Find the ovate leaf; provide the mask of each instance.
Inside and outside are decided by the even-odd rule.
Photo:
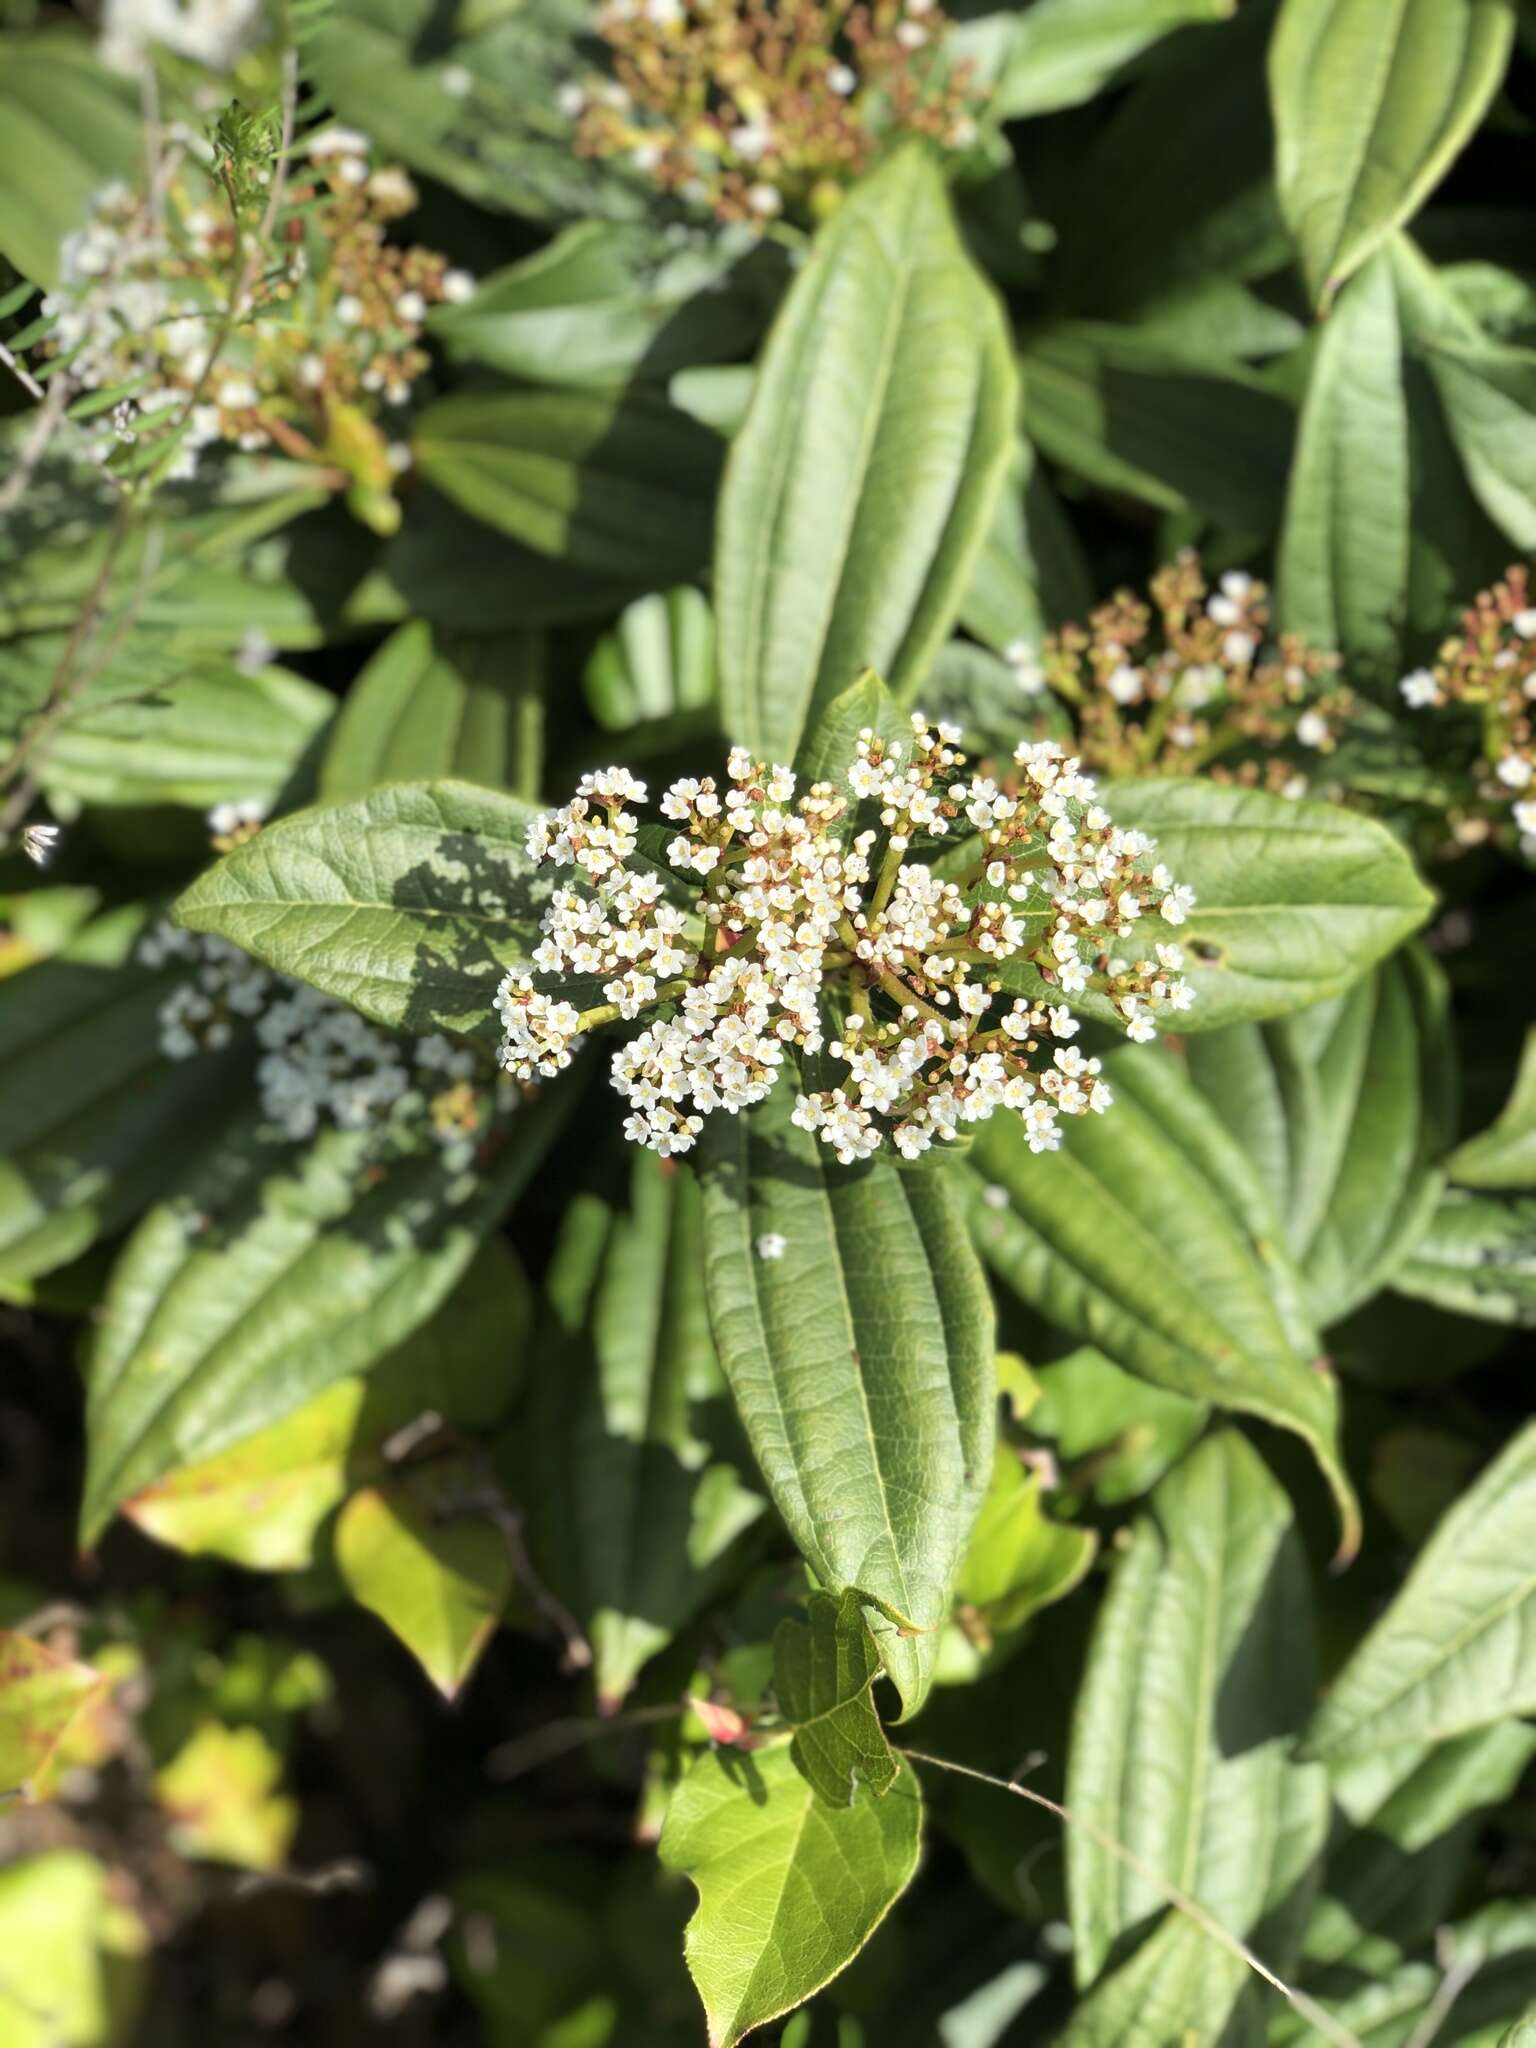
[[[110,1869],[80,1848],[63,1848],[23,1857],[0,1872],[0,1925],[5,1935],[5,1963],[0,1975],[0,2035],[11,2048],[125,2048],[135,2021],[149,1931],[134,1911],[113,1899]]]
[[[907,701],[950,627],[983,539],[1009,451],[1017,387],[1000,309],[957,237],[938,167],[924,151],[907,148],[858,185],[821,232],[771,331],[745,424],[733,444],[721,500],[715,564],[723,706],[729,731],[764,757],[789,762],[828,700],[870,665]]]
[[[1193,887],[1197,901],[1185,924],[1172,931],[1145,920],[1140,943],[1173,939],[1182,945],[1196,1002],[1179,1024],[1185,1032],[1286,1013],[1342,991],[1423,922],[1434,902],[1399,843],[1378,822],[1329,804],[1301,802],[1194,778],[1165,778],[1111,786],[1104,799],[1117,824],[1146,831],[1175,878]]]
[[[1401,1292],[1459,1314],[1520,1327],[1536,1327],[1536,1197],[1485,1195],[1455,1188],[1448,1190],[1407,1260],[1394,1272],[1393,1285]]]
[[[719,1356],[774,1502],[821,1585],[833,1594],[856,1589],[879,1614],[876,1642],[909,1717],[927,1693],[952,1581],[991,1465],[993,1341],[987,1286],[966,1237],[957,1194],[944,1171],[903,1171],[883,1158],[840,1168],[814,1137],[791,1124],[792,1098],[783,1088],[749,1115],[710,1120],[702,1152],[706,1282]],[[785,1238],[783,1257],[763,1258],[755,1247],[766,1234]]]
[[[1448,338],[1429,349],[1429,361],[1451,432],[1473,492],[1489,518],[1522,552],[1536,548],[1536,425],[1531,417],[1536,398],[1536,351],[1488,342],[1461,343]]]
[[[882,1800],[862,1789],[852,1803],[831,1807],[817,1795],[784,1745],[745,1756],[710,1754],[700,1758],[670,1801],[658,1851],[665,1866],[688,1876],[699,1890],[699,1905],[685,1932],[685,1957],[706,2009],[710,2048],[731,2048],[753,2029],[792,2010],[837,1976],[857,1954],[913,1878],[920,1848],[921,1806],[914,1773],[905,1771]]]
[[[1313,1693],[1312,1619],[1307,1569],[1287,1496],[1245,1439],[1229,1429],[1207,1439],[1160,1484],[1134,1532],[1098,1619],[1074,1722],[1068,1776],[1068,1804],[1098,1830],[1122,1844],[1144,1868],[1131,1868],[1106,1852],[1085,1828],[1068,1832],[1068,1864],[1078,1982],[1093,1983],[1121,1939],[1166,1905],[1166,1894],[1145,1871],[1192,1897],[1233,1934],[1244,1937],[1305,1877],[1326,1833],[1326,1774],[1289,1761],[1290,1742],[1309,1711]],[[1234,1993],[1218,1971],[1219,1997],[1202,1994],[1184,2023],[1217,2039]]]
[[[686,578],[702,566],[709,555],[710,517],[722,449],[718,437],[643,388],[627,394],[562,390],[536,390],[450,396],[430,405],[415,424],[414,448],[422,476],[472,516],[537,553],[598,575],[660,583]]]
[[[428,1319],[538,1164],[570,1105],[570,1091],[556,1091],[516,1113],[493,1155],[471,1172],[454,1171],[428,1137],[416,1151],[380,1160],[372,1133],[331,1130],[298,1147],[269,1147],[258,1138],[256,1117],[236,1127],[179,1194],[146,1216],[114,1268],[91,1350],[87,1412],[88,1457],[82,1517],[84,1540],[93,1541],[117,1505],[182,1465],[207,1458],[291,1414],[333,1382],[368,1369]]]
[[[1125,1369],[1171,1392],[1256,1416],[1299,1434],[1310,1444],[1339,1501],[1347,1551],[1355,1546],[1358,1511],[1339,1456],[1337,1387],[1323,1366],[1300,1275],[1284,1251],[1278,1219],[1253,1169],[1217,1115],[1167,1059],[1151,1049],[1125,1047],[1105,1058],[1105,1072],[1116,1099],[1107,1114],[1073,1121],[1060,1152],[1032,1155],[1016,1120],[999,1115],[982,1128],[972,1154],[973,1226],[978,1244],[994,1269],[1030,1306]],[[994,1206],[982,1193],[987,1184],[1005,1190],[1007,1206]]]
[[[180,1854],[262,1872],[282,1866],[299,1820],[298,1802],[278,1791],[282,1776],[282,1758],[256,1726],[232,1728],[210,1719],[202,1723],[154,1779],[154,1794],[169,1823],[169,1842]]]
[[[1339,299],[1314,344],[1286,500],[1278,561],[1278,599],[1282,624],[1323,648],[1339,650],[1368,666],[1374,680],[1394,680],[1408,600],[1412,519],[1409,420],[1392,253],[1384,249],[1362,270]]]
[[[0,1795],[37,1794],[46,1789],[52,1758],[76,1718],[105,1694],[109,1679],[88,1665],[60,1655],[23,1634],[0,1629]]]
[[[1536,1424],[1528,1424],[1440,1522],[1402,1588],[1336,1679],[1308,1731],[1308,1752],[1318,1756],[1350,1755],[1392,1743],[1446,1739],[1536,1707]]]
[[[1333,1323],[1379,1290],[1428,1224],[1444,1185],[1439,1166],[1454,1128],[1456,1070],[1443,975],[1428,954],[1410,946],[1396,953],[1342,996],[1264,1025],[1241,1025],[1189,1038],[1185,1054],[1190,1075],[1258,1166],[1284,1224],[1287,1246],[1302,1272],[1319,1322]]]
[[[381,1618],[419,1662],[438,1689],[451,1699],[459,1690],[497,1626],[514,1582],[512,1555],[504,1533],[475,1509],[484,1485],[465,1459],[438,1460],[352,1495],[338,1520],[335,1541],[337,1567],[351,1595]]]
[[[1457,1185],[1483,1190],[1536,1188],[1536,1026],[1527,1033],[1514,1088],[1496,1123],[1460,1144],[1446,1163],[1450,1177]]]
[[[367,664],[349,690],[321,766],[320,793],[326,800],[361,795],[379,783],[450,777],[535,799],[538,794],[543,722],[544,646],[539,635],[527,632],[475,635],[458,634],[415,620],[397,630]]]
[[[1039,0],[1025,11],[985,17],[955,37],[957,55],[976,55],[980,77],[996,76],[987,111],[998,120],[1027,118],[1081,104],[1100,91],[1149,46],[1183,25],[1227,19],[1234,12],[1233,0],[1121,0]],[[1000,41],[999,61],[987,62],[992,41]],[[1006,30],[1002,38],[988,33],[1000,21]]]
[[[1314,299],[1323,305],[1381,241],[1417,211],[1474,131],[1502,79],[1513,33],[1514,9],[1504,0],[1395,0],[1384,10],[1379,0],[1284,0],[1270,53],[1270,83],[1277,134],[1276,176],[1282,206],[1300,245],[1303,265]]]
[[[534,809],[512,797],[456,781],[383,786],[348,801],[316,806],[279,821],[214,866],[177,900],[177,922],[228,938],[273,968],[308,982],[390,1028],[489,1031],[498,981],[536,944],[539,917],[552,886],[551,871],[536,872],[526,854],[526,834]]]
[[[710,1331],[704,1292],[701,1203],[696,1179],[628,1147],[629,1165],[614,1173],[615,1194],[628,1178],[628,1203],[581,1193],[568,1208],[549,1281],[560,1319],[561,1370],[538,1375],[534,1391],[532,1461],[527,1482],[540,1561],[581,1620],[591,1644],[598,1701],[606,1712],[619,1707],[646,1661],[665,1646],[719,1586],[740,1538],[762,1515],[765,1504],[725,1455],[714,1456],[707,1437],[728,1405]]]
[[[872,1697],[874,1682],[883,1669],[856,1592],[840,1596],[815,1591],[808,1596],[806,1621],[781,1621],[774,1635],[774,1691],[781,1713],[795,1728],[791,1751],[795,1764],[823,1801],[841,1809],[854,1804],[861,1780],[880,1798],[890,1791],[902,1769],[883,1731]]]

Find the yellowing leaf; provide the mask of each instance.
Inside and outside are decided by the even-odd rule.
[[[46,1791],[57,1748],[77,1716],[106,1693],[107,1679],[88,1665],[59,1656],[35,1640],[12,1631],[0,1631],[0,1794],[22,1791],[36,1797]]]
[[[511,1554],[501,1532],[469,1510],[475,1488],[474,1474],[458,1460],[442,1461],[354,1495],[338,1518],[335,1559],[352,1596],[386,1623],[445,1695],[452,1697],[464,1682],[497,1625],[514,1581]]]
[[[298,1822],[298,1803],[277,1793],[282,1774],[281,1757],[254,1727],[231,1728],[211,1720],[203,1722],[154,1781],[155,1796],[171,1822],[171,1842],[182,1854],[257,1870],[272,1870],[282,1866]]]

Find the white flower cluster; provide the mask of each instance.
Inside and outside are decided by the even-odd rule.
[[[189,975],[168,993],[159,1009],[160,1047],[167,1057],[178,1061],[231,1046],[242,1023],[251,1025],[258,1052],[256,1079],[261,1112],[281,1139],[303,1140],[327,1122],[342,1130],[362,1130],[419,1110],[441,1144],[459,1148],[467,1165],[477,1118],[470,1096],[477,1065],[474,1053],[436,1034],[405,1042],[379,1029],[339,1002],[266,968],[231,943],[211,935],[195,934],[161,921],[140,940],[136,958],[149,969],[184,963]]]
[[[507,975],[495,999],[504,1027],[502,1063],[523,1081],[559,1073],[584,1030],[657,1011],[612,1059],[612,1085],[631,1104],[625,1135],[665,1156],[688,1151],[712,1110],[734,1113],[766,1097],[783,1069],[788,1047],[812,1057],[824,1049],[823,1006],[835,998],[842,1029],[825,1051],[848,1070],[841,1086],[798,1095],[794,1117],[847,1163],[872,1154],[886,1136],[909,1159],[1003,1107],[1020,1112],[1034,1151],[1058,1145],[1057,1119],[1109,1106],[1098,1063],[1069,1044],[1079,1026],[1053,994],[1104,996],[1133,1040],[1151,1039],[1155,1013],[1189,1005],[1179,947],[1157,942],[1146,957],[1120,958],[1119,946],[1144,915],[1179,925],[1194,897],[1150,856],[1150,840],[1114,826],[1077,763],[1052,744],[1020,744],[1004,782],[964,774],[956,729],[915,716],[909,749],[862,732],[842,787],[818,782],[797,796],[795,775],[733,750],[723,791],[711,778],[675,782],[658,806],[680,829],[666,847],[666,863],[696,897],[692,915],[676,903],[673,876],[639,856],[639,821],[625,806],[646,801],[646,788],[620,767],[585,776],[571,804],[534,822],[527,842],[532,859],[572,869],[572,884],[551,897],[531,969]],[[950,874],[908,854],[916,840],[966,839]],[[600,986],[605,1002],[582,1011],[572,999],[572,977]],[[1029,970],[1006,990],[998,972],[1012,960]],[[854,831],[863,805],[879,820]]]
[[[264,0],[106,0],[101,15],[100,56],[109,67],[128,74],[143,70],[153,47],[159,46],[215,71],[227,72],[264,32]]]

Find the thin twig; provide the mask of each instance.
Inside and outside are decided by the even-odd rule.
[[[1456,1961],[1453,1951],[1446,1953],[1449,1930],[1442,1930],[1436,1944],[1438,1960],[1444,1973],[1434,1995],[1410,2037],[1404,2044],[1404,2048],[1430,2048],[1455,2002],[1480,1968],[1481,1958]]]
[[[1359,2040],[1305,1993],[1285,1983],[1259,1956],[1203,1907],[1121,1843],[1084,1816],[1026,1786],[956,1762],[907,1748],[899,1753],[911,1760],[979,1781],[1040,1807],[1069,1827],[1080,1830],[1101,1849],[1161,1892],[1165,1900],[1234,1958],[1241,1961],[1287,2001],[1305,2019],[1338,2048],[1362,2048]]]
[[[0,514],[9,513],[24,494],[63,416],[68,397],[67,381],[57,376],[46,388],[27,435],[18,452],[13,469],[0,487]]]
[[[486,1774],[499,1782],[508,1782],[591,1741],[620,1731],[680,1718],[685,1710],[683,1703],[642,1707],[619,1715],[581,1717],[551,1723],[521,1738],[500,1745],[485,1758]]]
[[[41,403],[46,395],[44,387],[32,374],[21,360],[4,343],[0,343],[0,362],[21,384],[28,394]]]

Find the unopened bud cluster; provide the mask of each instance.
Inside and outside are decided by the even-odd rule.
[[[1125,589],[1090,615],[1087,628],[1071,625],[1046,637],[1039,651],[1021,641],[1008,649],[1008,658],[1027,695],[1049,690],[1072,708],[1081,755],[1091,768],[1112,776],[1197,773],[1298,798],[1307,792],[1306,755],[1332,752],[1353,711],[1352,693],[1333,679],[1340,657],[1313,649],[1294,633],[1271,639],[1266,586],[1242,571],[1227,572],[1212,591],[1195,553],[1187,549],[1150,579],[1148,603]]]
[[[381,407],[402,407],[429,360],[419,341],[431,306],[468,295],[474,283],[434,252],[387,243],[388,226],[416,206],[416,191],[403,169],[371,167],[366,136],[334,126],[299,144],[274,218],[266,205],[279,171],[274,158],[233,161],[217,142],[185,134],[148,191],[117,181],[97,193],[87,222],[62,245],[60,282],[42,304],[53,325],[45,344],[73,393],[119,395],[92,420],[96,457],[127,476],[195,474],[201,450],[218,443],[286,453],[387,492],[391,458],[373,417]]]
[[[949,22],[935,0],[707,0],[604,0],[597,25],[611,52],[613,76],[567,87],[564,108],[578,119],[576,147],[585,156],[623,159],[687,203],[710,207],[719,219],[766,222],[785,210],[817,212],[901,133],[919,133],[946,147],[965,148],[976,139],[970,68],[945,56]]]
[[[1522,854],[1536,860],[1536,612],[1524,567],[1512,567],[1503,581],[1478,595],[1462,616],[1460,632],[1444,641],[1433,667],[1412,671],[1398,685],[1404,702],[1414,711],[1456,705],[1475,715],[1480,728],[1469,797],[1451,809],[1451,830],[1457,845],[1473,846],[1514,828]]]
[[[798,1093],[794,1117],[847,1163],[871,1155],[886,1138],[909,1159],[1003,1107],[1019,1112],[1036,1152],[1059,1144],[1058,1117],[1103,1110],[1111,1100],[1097,1063],[1069,1043],[1079,1028],[1062,997],[1100,995],[1134,1040],[1153,1037],[1155,1014],[1189,1004],[1177,945],[1141,942],[1142,917],[1180,924],[1194,898],[1158,863],[1146,836],[1115,827],[1077,763],[1051,744],[1022,743],[1002,781],[966,774],[956,729],[915,715],[910,745],[862,733],[844,778],[798,790],[795,774],[734,749],[723,788],[712,778],[674,782],[658,806],[675,831],[658,860],[641,854],[637,805],[647,789],[622,767],[585,776],[573,801],[530,828],[529,856],[571,872],[549,900],[530,970],[508,974],[497,995],[504,1066],[525,1082],[561,1071],[581,1034],[602,1023],[647,1019],[612,1058],[612,1084],[630,1105],[625,1135],[665,1156],[691,1148],[711,1111],[738,1112],[767,1096],[794,1054],[805,1068],[821,1054],[844,1070],[832,1086]],[[605,1002],[579,1009],[582,981]]]
[[[185,976],[166,994],[158,1009],[160,1050],[177,1062],[231,1047],[248,1031],[257,1049],[256,1083],[259,1105],[274,1140],[306,1140],[327,1124],[341,1130],[422,1131],[442,1146],[450,1166],[468,1166],[490,1120],[496,1092],[481,1085],[480,1061],[472,1050],[437,1034],[404,1041],[372,1025],[347,1006],[265,967],[232,944],[213,935],[196,934],[161,921],[139,940],[136,957],[146,969],[185,968]]]

